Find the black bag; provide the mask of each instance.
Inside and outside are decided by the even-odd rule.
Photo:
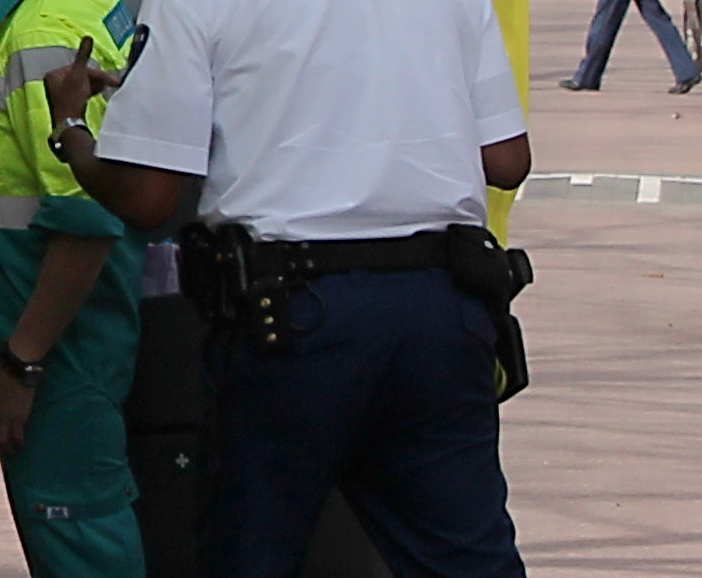
[[[214,395],[203,378],[201,351],[208,330],[192,304],[181,295],[175,294],[143,299],[141,304],[142,335],[132,390],[125,408],[125,419],[127,426],[127,453],[141,495],[133,504],[142,533],[148,578],[203,578],[207,577],[209,525],[212,517],[210,502],[215,482],[215,473],[213,417]]]

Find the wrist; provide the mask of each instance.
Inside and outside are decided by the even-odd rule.
[[[0,346],[0,366],[6,373],[19,380],[24,386],[35,388],[43,379],[44,369],[43,360],[32,361],[28,361],[21,358],[12,350],[9,339]]]
[[[69,117],[56,117],[59,119],[56,123],[54,128],[48,139],[48,145],[57,158],[62,162],[66,162],[66,153],[63,141],[64,134],[68,129],[79,128],[87,132],[92,138],[92,134],[84,119],[80,116],[75,117],[71,116]]]
[[[71,118],[85,118],[86,108],[76,108],[69,106],[65,108],[62,107],[58,108],[52,107],[51,111],[52,129],[66,119]]]

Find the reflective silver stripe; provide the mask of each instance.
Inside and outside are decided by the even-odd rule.
[[[54,69],[68,65],[73,61],[76,50],[60,46],[50,46],[25,49],[11,55],[6,70],[6,76],[0,79],[0,93],[2,97],[0,104],[0,110],[6,109],[6,102],[12,92],[22,87],[29,82],[42,80],[46,73]],[[89,66],[99,68],[97,61],[90,59]]]
[[[29,224],[38,210],[40,205],[40,197],[24,197],[0,196],[0,228],[19,230],[27,229]]]

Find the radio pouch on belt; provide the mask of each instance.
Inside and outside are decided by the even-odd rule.
[[[490,231],[483,227],[452,224],[447,227],[449,261],[449,265],[455,281],[457,285],[466,291],[484,298],[492,305],[500,307],[507,303],[511,281],[510,265],[506,254]]]
[[[193,222],[182,227],[179,234],[179,280],[183,295],[194,303],[203,320],[215,325],[230,324],[237,320],[237,309],[248,290],[248,281],[244,253],[247,240],[239,237],[240,233],[237,228],[220,228],[216,234],[211,231],[203,223]]]
[[[179,281],[182,294],[195,305],[197,311],[204,320],[208,322],[212,321],[215,315],[216,305],[219,299],[218,293],[216,269],[216,237],[204,224],[194,222],[187,224],[181,228],[178,239],[179,249],[178,258],[179,272]]]

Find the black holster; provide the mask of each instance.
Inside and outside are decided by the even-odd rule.
[[[497,331],[496,354],[499,365],[497,369],[498,395],[500,403],[505,401],[529,385],[529,379],[526,352],[519,321],[510,311],[510,303],[526,285],[533,282],[533,271],[526,252],[521,249],[502,249],[494,236],[486,228],[461,225],[450,225],[447,230],[449,247],[449,266],[457,285],[469,293],[482,297],[487,303]]]
[[[285,315],[290,279],[280,272],[264,271],[257,270],[257,246],[242,225],[221,225],[215,233],[200,223],[190,223],[181,229],[179,241],[180,245],[179,273],[182,293],[189,299],[194,302],[201,316],[212,325],[246,330],[261,351],[270,352],[284,349],[289,344],[290,332]]]

